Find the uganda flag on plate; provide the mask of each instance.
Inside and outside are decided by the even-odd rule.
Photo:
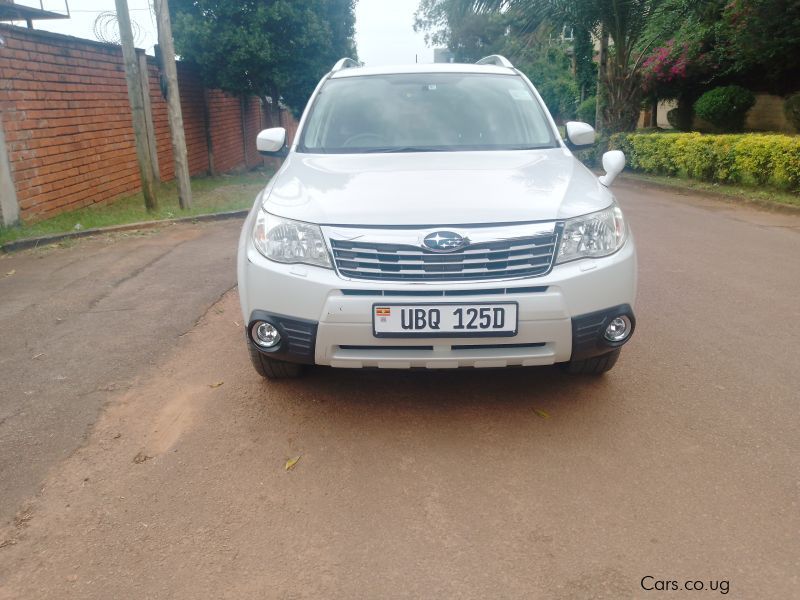
[[[390,308],[386,307],[376,307],[375,310],[375,316],[380,317],[386,317],[390,316],[391,310]]]

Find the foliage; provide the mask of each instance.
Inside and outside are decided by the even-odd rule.
[[[705,93],[698,99],[694,106],[694,111],[698,116],[724,132],[735,132],[743,130],[746,114],[755,103],[755,97],[752,92],[736,85],[715,88]]]
[[[691,106],[684,103],[679,103],[679,105],[667,112],[667,121],[673,128],[679,131],[688,131],[692,129],[693,111]]]
[[[609,148],[609,136],[600,135],[596,139],[594,145],[586,149],[580,150],[572,153],[588,168],[600,168],[602,165],[602,156]]]
[[[197,67],[206,85],[237,94],[280,97],[296,112],[302,109],[320,78],[340,57],[354,55],[355,0],[307,0],[303,2],[288,0],[172,0],[171,8],[176,51],[183,59]]]
[[[661,175],[680,175],[701,180],[722,183],[740,183],[752,185],[768,185],[791,190],[800,190],[800,137],[772,134],[707,135],[697,133],[663,134],[616,134],[611,137],[611,147],[625,151],[630,167],[635,170]]]
[[[722,7],[719,21],[715,26],[717,60],[723,67],[723,74],[742,83],[780,94],[796,90],[800,77],[800,2],[792,0],[716,0]]]
[[[581,27],[573,27],[573,47],[572,47],[575,63],[575,78],[580,94],[580,98],[584,100],[588,97],[596,94],[597,82],[597,67],[594,61],[594,44],[589,30]],[[594,115],[591,120],[594,121]]]
[[[714,27],[719,18],[721,0],[665,0],[658,12],[649,20],[645,32],[641,37],[638,46],[645,56],[642,66],[642,89],[650,99],[681,99],[690,105],[707,87],[707,82],[716,72],[715,60],[711,55],[714,37]]]
[[[559,46],[547,47],[543,45],[527,51],[518,52],[516,66],[528,76],[535,85],[547,107],[556,121],[561,122],[574,118],[577,108],[579,96],[579,89],[571,71],[570,61],[563,48]]]
[[[462,10],[459,0],[422,0],[415,14],[414,30],[418,32],[425,32],[425,41],[429,46],[446,47],[453,53],[456,62],[472,63],[488,55],[502,53],[506,40],[506,35],[509,25],[507,16],[503,14],[482,14]]]
[[[573,118],[581,94],[581,90],[572,69],[572,61],[568,53],[569,45],[560,41],[553,26],[542,22],[536,29],[521,28],[514,21],[511,14],[503,12],[477,12],[464,6],[463,0],[422,0],[415,15],[415,31],[425,31],[426,42],[430,45],[441,46],[446,45],[453,54],[457,62],[474,62],[483,57],[492,54],[502,54],[512,59],[516,66],[532,80],[554,118],[559,121]],[[591,40],[588,39],[589,50],[578,48],[583,55],[575,61],[585,79],[587,71],[592,78],[591,55],[592,51]]]
[[[800,93],[796,93],[787,98],[784,103],[784,112],[788,121],[792,124],[797,131],[800,132]]]
[[[642,88],[644,93],[651,98],[656,98],[660,100],[686,98],[687,94],[687,88],[701,88],[714,70],[714,65],[710,54],[703,51],[699,45],[685,40],[680,42],[672,37],[661,46],[654,49],[645,59],[642,65]]]
[[[644,70],[654,67],[656,78],[646,74],[644,79],[650,95],[659,98],[682,98],[686,102],[692,103],[705,91],[715,86],[733,84],[781,95],[797,90],[800,79],[800,3],[796,0],[665,0],[662,10],[651,19],[642,40],[655,40],[646,61],[650,63]],[[682,62],[686,71],[675,75],[669,69]]]
[[[594,33],[605,47],[604,40],[610,39],[608,46],[608,61],[600,63],[600,98],[603,120],[601,129],[612,131],[628,131],[634,129],[638,119],[642,96],[640,81],[643,56],[649,48],[648,43],[643,50],[641,42],[650,22],[670,0],[629,0],[622,2],[615,0],[462,0],[467,6],[490,12],[506,12],[519,23],[537,26],[543,21],[559,24],[569,24]]]
[[[597,101],[596,96],[590,96],[579,104],[576,115],[579,121],[585,122],[595,126],[596,108]]]

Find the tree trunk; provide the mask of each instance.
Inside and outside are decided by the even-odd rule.
[[[612,133],[635,130],[640,115],[642,95],[638,73],[633,73],[627,65],[622,64],[617,60],[613,60],[606,66],[606,104],[603,116],[604,133]]]
[[[601,25],[600,38],[600,43],[598,63],[596,105],[595,128],[602,136],[606,126],[604,116],[605,109],[607,104],[607,86],[608,78],[607,74],[609,34],[604,25]]]

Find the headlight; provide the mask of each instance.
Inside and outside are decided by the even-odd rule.
[[[321,231],[319,226],[297,221],[281,218],[259,210],[252,233],[254,245],[262,255],[271,260],[283,263],[302,263],[331,269],[331,263],[328,251]]]
[[[622,212],[618,205],[614,204],[608,208],[597,212],[567,220],[562,235],[556,260],[557,264],[581,258],[594,258],[606,256],[614,253],[622,246],[626,238],[626,226]]]

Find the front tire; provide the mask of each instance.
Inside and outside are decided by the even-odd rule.
[[[609,353],[580,360],[575,360],[558,365],[566,372],[573,375],[583,375],[598,376],[607,372],[613,368],[617,361],[621,352],[619,348]]]
[[[277,379],[291,379],[300,377],[303,373],[304,369],[304,365],[276,360],[268,357],[259,352],[252,343],[248,343],[248,348],[252,364],[256,371],[263,377],[270,380]]]

